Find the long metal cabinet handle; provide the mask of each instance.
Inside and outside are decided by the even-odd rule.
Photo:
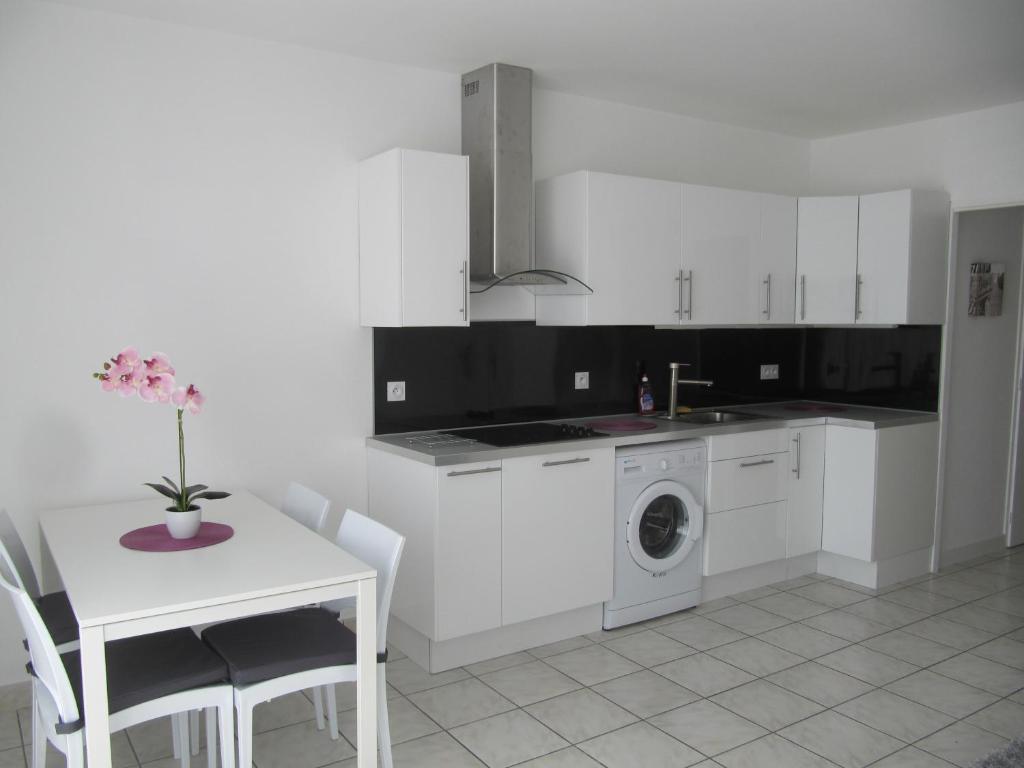
[[[542,463],[542,467],[550,467],[573,464],[589,462],[591,459],[588,457],[581,457],[572,459],[553,461],[546,461]]]
[[[693,319],[692,305],[693,289],[693,277],[692,270],[686,270],[680,274],[686,275],[682,278],[682,282],[687,282],[687,292],[688,296],[687,301],[687,308],[681,312],[686,314],[688,321]]]
[[[806,275],[801,275],[800,280],[801,302],[800,319],[803,320],[806,318]]]
[[[760,466],[765,465],[772,464],[776,461],[773,459],[767,459],[758,461],[753,462],[741,463],[738,465],[743,468],[750,467]]]
[[[860,273],[856,274],[855,289],[855,319],[860,318],[862,314],[861,307],[861,296],[863,279]]]
[[[675,310],[675,314],[679,315],[680,319],[682,318],[682,280],[683,270],[679,269],[674,280],[677,282],[677,309]]]
[[[470,470],[456,471],[449,471],[446,476],[454,477],[481,474],[486,473],[500,472],[503,469],[500,467],[490,467]]]
[[[763,313],[769,320],[771,317],[771,273],[768,273],[763,282],[766,288],[766,305]]]
[[[468,262],[464,260],[460,274],[462,275],[463,289],[463,303],[461,312],[463,319],[467,319],[468,311]]]
[[[790,470],[795,474],[796,479],[800,480],[801,466],[801,434],[798,432],[792,441],[795,445],[795,452],[796,456],[794,469]]]

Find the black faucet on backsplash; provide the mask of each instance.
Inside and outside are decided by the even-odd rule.
[[[714,380],[714,387],[680,387],[678,404],[696,408],[795,399],[810,399],[865,405],[935,411],[938,403],[938,361],[941,349],[941,326],[904,326],[892,328],[749,328],[658,330],[646,327],[543,327],[531,323],[489,322],[462,328],[375,328],[373,332],[374,412],[375,434],[629,413],[637,412],[637,386],[641,369],[646,372],[657,410],[664,411],[668,404],[669,362],[687,361],[686,378]],[[388,402],[385,395],[386,381],[406,381],[406,401]],[[762,381],[760,377],[761,364],[779,365],[779,379]],[[575,372],[589,373],[588,389],[575,389]]]

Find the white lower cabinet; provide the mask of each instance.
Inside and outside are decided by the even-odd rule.
[[[788,489],[789,459],[786,451],[787,429],[773,429],[709,437],[708,442],[708,478],[705,508],[704,551],[704,576],[710,576],[785,558],[787,554],[787,513],[786,494]]]
[[[495,628],[501,625],[501,519],[502,462],[484,463],[437,469],[438,491],[435,586],[436,592],[436,639],[442,640]]]
[[[787,494],[788,498],[788,516],[786,556],[793,557],[821,550],[825,457],[825,425],[790,428],[790,474]]]
[[[506,459],[502,463],[501,596],[502,623],[506,625],[602,602],[611,598],[613,585],[614,449],[606,448]]]

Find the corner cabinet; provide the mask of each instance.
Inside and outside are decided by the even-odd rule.
[[[360,321],[363,326],[467,326],[469,322],[469,276],[468,157],[404,149],[394,149],[359,163],[359,213]]]
[[[584,171],[539,181],[536,185],[536,268],[557,270],[577,277],[593,289],[593,294],[584,296],[536,296],[537,325],[670,325],[679,323],[681,297],[678,285],[681,245],[681,184],[671,182]]]
[[[786,556],[791,558],[821,550],[825,460],[825,425],[790,428],[790,473],[788,493],[788,516]]]
[[[797,322],[808,324],[940,324],[944,322],[948,252],[949,197],[945,192],[903,190],[862,196],[799,198],[797,261]]]

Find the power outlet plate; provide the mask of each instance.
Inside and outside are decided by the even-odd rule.
[[[391,381],[387,383],[387,401],[390,402],[405,401],[406,397],[406,383],[403,381]]]
[[[760,380],[779,380],[779,364],[762,364],[760,367]]]
[[[577,371],[574,375],[574,385],[576,390],[589,390],[589,372],[581,372]]]

